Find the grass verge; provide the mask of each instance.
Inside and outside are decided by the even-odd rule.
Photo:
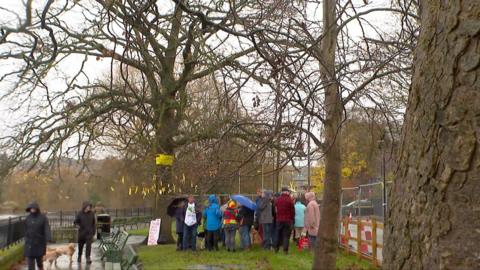
[[[270,251],[265,251],[257,247],[249,251],[239,251],[232,253],[222,249],[217,252],[198,251],[196,252],[179,252],[175,251],[175,245],[161,245],[159,246],[143,246],[139,248],[138,253],[145,270],[164,269],[202,269],[198,267],[202,265],[213,266],[220,266],[224,269],[238,269],[239,265],[243,269],[257,269],[287,270],[294,269],[303,270],[311,269],[312,261],[312,255],[309,251],[300,252],[296,249],[292,249],[288,255],[284,255],[281,251],[277,254]],[[358,261],[356,257],[339,252],[337,259],[337,269],[344,270],[372,270],[377,269],[366,261]]]
[[[16,264],[23,259],[23,255],[24,245],[23,243],[18,243],[6,249],[2,250],[0,250],[0,270],[7,270],[14,266]]]

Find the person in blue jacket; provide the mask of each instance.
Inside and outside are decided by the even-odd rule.
[[[203,216],[206,221],[204,222],[205,226],[205,246],[207,250],[211,251],[214,249],[218,251],[218,243],[220,235],[220,231],[222,224],[222,213],[219,205],[218,200],[215,195],[210,195],[208,199],[208,205],[204,211]]]

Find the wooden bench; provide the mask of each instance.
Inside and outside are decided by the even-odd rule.
[[[120,230],[117,236],[112,239],[112,241],[102,241],[101,246],[100,244],[100,249],[102,253],[102,259],[106,259],[107,262],[121,262],[122,260],[122,256],[123,250],[126,244],[129,237],[129,233],[123,230]]]
[[[136,270],[138,269],[136,263],[137,265],[138,256],[134,249],[131,245],[127,245],[126,249],[124,253],[124,258],[122,259],[121,268],[123,270]]]

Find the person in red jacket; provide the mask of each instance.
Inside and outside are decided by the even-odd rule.
[[[283,251],[288,254],[289,245],[289,241],[292,229],[292,225],[294,220],[295,214],[294,204],[293,200],[290,196],[290,192],[288,188],[284,187],[283,186],[281,195],[277,198],[275,202],[276,216],[276,232],[277,240],[275,244],[275,252],[278,252],[281,245],[283,245]]]

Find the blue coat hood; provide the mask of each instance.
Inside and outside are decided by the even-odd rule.
[[[208,198],[209,205],[216,204],[218,205],[218,200],[216,196],[214,195],[210,195]]]
[[[206,230],[210,230],[212,231],[220,229],[222,224],[221,219],[222,221],[222,215],[218,202],[218,200],[215,195],[210,195],[208,199],[209,204],[208,207],[206,207],[204,211],[203,216],[206,220],[204,223],[205,224],[205,228]]]

